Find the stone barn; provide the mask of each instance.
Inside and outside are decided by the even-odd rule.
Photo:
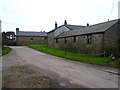
[[[56,21],[55,24],[55,29],[54,29],[47,33],[48,35],[48,44],[50,47],[54,47],[55,43],[55,37],[56,37],[63,33],[67,31],[73,30],[78,28],[82,28],[86,26],[74,25],[67,24],[67,21],[65,20],[63,25],[59,26],[58,27]]]
[[[47,44],[47,33],[45,32],[37,32],[23,31],[19,31],[19,28],[16,28],[16,39],[17,45],[26,45],[39,44]]]
[[[49,32],[48,35],[48,39],[50,39],[51,37],[52,44],[53,47],[56,48],[63,50],[74,52],[82,54],[83,54],[100,55],[104,53],[106,49],[107,48],[112,46],[115,45],[117,46],[120,45],[120,19],[116,19],[116,20],[109,21],[93,25],[91,25],[87,24],[87,26],[83,26],[82,28],[82,26],[76,29],[65,31],[60,34],[59,33],[56,37],[55,34],[55,32],[57,29],[54,30]],[[52,45],[49,43],[47,44],[50,46]],[[53,38],[55,39],[52,39]]]

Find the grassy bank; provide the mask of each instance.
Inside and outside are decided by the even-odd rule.
[[[64,58],[76,61],[78,61],[91,64],[95,64],[99,65],[106,66],[118,67],[118,62],[110,62],[109,64],[105,62],[107,62],[107,61],[111,59],[107,57],[101,57],[93,56],[85,55],[81,55],[69,52],[67,52],[53,48],[51,48],[46,45],[30,45],[27,47],[32,48],[38,50],[45,53],[53,55]]]
[[[2,56],[9,53],[12,49],[8,47],[3,47],[1,51],[0,49],[0,57],[2,54]]]

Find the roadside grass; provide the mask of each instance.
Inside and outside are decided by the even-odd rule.
[[[0,49],[0,56],[2,56],[8,54],[12,49],[9,47],[3,47],[1,51]]]
[[[116,61],[108,63],[105,63],[109,60],[111,59],[108,57],[100,57],[96,56],[84,55],[77,54],[69,52],[66,52],[55,48],[51,48],[46,45],[30,45],[27,47],[35,49],[42,52],[53,55],[64,58],[71,60],[78,61],[86,63],[99,65],[104,66],[119,67],[120,67],[118,64],[118,62]]]

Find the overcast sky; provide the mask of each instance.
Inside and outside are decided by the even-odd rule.
[[[0,0],[0,20],[2,20],[2,31],[15,31],[16,28],[20,28],[20,31],[47,31],[47,32],[53,29],[54,29],[54,24],[56,20],[59,26],[63,24],[65,19],[66,21],[67,19],[68,24],[77,25],[81,25],[85,26],[88,22],[91,25],[107,21],[109,17],[110,20],[117,19],[118,19],[118,1],[120,1],[120,0]],[[112,14],[111,11],[112,7],[113,7]],[[114,3],[114,8],[113,6]],[[111,12],[111,15],[110,14]]]

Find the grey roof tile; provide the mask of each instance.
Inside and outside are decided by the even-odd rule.
[[[72,25],[68,24],[66,25],[62,25],[58,27],[57,28],[50,31],[48,33],[54,32],[55,30],[63,26],[65,26],[69,29],[71,30],[79,28],[82,28],[86,26],[76,25]]]
[[[73,30],[67,31],[56,37],[55,38],[67,37],[72,36],[78,35],[89,34],[95,33],[104,32],[113,25],[119,21],[119,19],[115,20],[114,20],[106,22],[93,25],[84,27],[85,28],[80,28]]]
[[[64,25],[71,30],[79,28],[82,28],[86,26],[75,25],[71,25],[67,24],[68,25]]]
[[[30,32],[20,31],[15,35],[18,36],[42,36],[47,37],[47,33],[45,32]]]

